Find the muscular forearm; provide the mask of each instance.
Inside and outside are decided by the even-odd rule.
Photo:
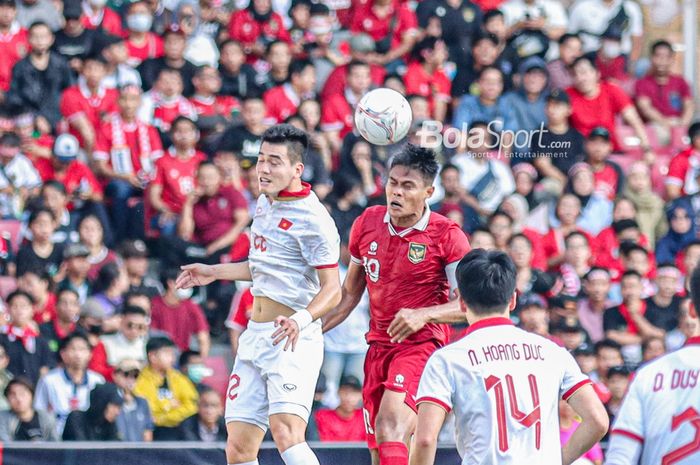
[[[339,304],[333,309],[326,314],[323,318],[323,333],[327,332],[339,325],[347,318],[360,301],[362,292],[357,293],[349,292],[344,288],[342,294]]]
[[[596,442],[600,439],[597,428],[591,428],[584,423],[579,426],[566,444],[562,447],[562,461],[563,465],[569,465],[579,458],[594,446]]]
[[[458,300],[455,299],[447,303],[430,307],[426,307],[418,310],[425,313],[428,323],[447,323],[449,324],[466,322],[466,313],[461,311]]]
[[[252,277],[248,261],[244,262],[212,265],[216,281],[217,280],[240,281],[252,281]]]
[[[339,283],[331,281],[322,285],[320,290],[308,306],[307,309],[312,316],[314,320],[321,318],[341,302],[341,289]]]

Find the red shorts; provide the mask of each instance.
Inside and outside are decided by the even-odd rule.
[[[364,416],[369,449],[377,449],[377,445],[374,430],[374,424],[385,389],[406,394],[404,402],[413,410],[417,411],[415,399],[421,375],[429,357],[441,346],[436,340],[430,340],[415,344],[393,344],[371,343],[365,358],[364,368],[365,378],[363,388],[363,398]]]

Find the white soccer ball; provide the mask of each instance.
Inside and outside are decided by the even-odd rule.
[[[388,88],[379,88],[369,92],[363,96],[355,110],[355,126],[362,137],[372,144],[381,145],[388,145],[398,142],[406,136],[410,128],[412,120],[412,113],[409,103],[400,93]]]

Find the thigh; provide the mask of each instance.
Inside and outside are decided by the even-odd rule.
[[[227,463],[243,463],[252,461],[256,459],[265,434],[265,432],[258,427],[244,422],[234,421],[226,424],[228,437],[226,451]]]
[[[385,389],[401,394],[405,393],[404,400],[405,404],[415,412],[417,411],[415,400],[421,375],[426,364],[429,358],[438,347],[437,343],[433,340],[425,342],[406,346],[394,351],[388,370],[387,377],[384,385]]]
[[[237,356],[235,360],[226,394],[225,417],[227,423],[232,422],[241,422],[253,425],[263,432],[267,431],[269,406],[267,395],[266,383],[252,360],[255,356],[255,339],[250,333],[244,332],[241,338],[241,342]]]
[[[365,424],[368,440],[368,447],[371,449],[377,449],[374,427],[376,418],[381,402],[384,391],[384,384],[387,374],[389,356],[389,351],[379,345],[371,344],[367,353],[364,364],[364,379],[362,395],[363,399],[363,411]]]

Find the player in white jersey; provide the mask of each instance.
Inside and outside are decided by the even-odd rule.
[[[256,465],[259,448],[268,426],[285,465],[319,465],[318,460],[305,441],[305,432],[323,356],[323,341],[320,318],[339,303],[341,290],[338,271],[339,239],[336,227],[328,212],[307,184],[300,181],[304,169],[303,156],[308,146],[308,137],[304,132],[289,125],[278,125],[267,130],[263,135],[256,168],[261,190],[251,228],[252,242],[248,260],[242,263],[209,266],[201,264],[186,265],[176,284],[184,288],[209,284],[216,279],[233,280],[252,280],[254,301],[253,312],[247,329],[241,336],[227,392],[226,415],[228,438],[226,452],[228,464]]]
[[[430,465],[434,463],[438,433],[448,413],[454,411],[456,423],[456,441],[463,465],[510,465],[526,463],[549,465],[571,464],[604,436],[608,426],[608,417],[589,380],[581,371],[572,356],[563,348],[542,337],[515,327],[507,316],[516,306],[516,272],[514,264],[504,252],[475,249],[465,256],[456,268],[461,307],[470,323],[467,333],[462,339],[436,351],[431,357],[422,375],[418,391],[418,422],[410,461],[411,465]],[[566,399],[583,421],[563,449],[560,445],[558,399]]]
[[[694,324],[694,334],[689,337],[682,348],[652,361],[639,369],[630,385],[611,432],[611,441],[605,461],[605,465],[700,465],[700,319],[697,310],[700,306],[700,268],[696,268],[691,276],[690,289],[693,303],[689,307],[689,318]]]

